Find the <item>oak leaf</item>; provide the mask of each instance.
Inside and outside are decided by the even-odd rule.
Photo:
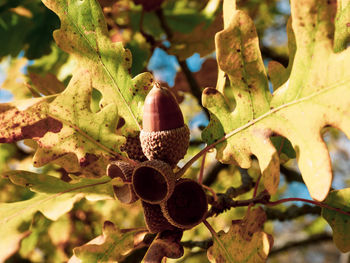
[[[350,216],[348,215],[342,214],[336,211],[325,208],[322,208],[322,217],[324,217],[330,225],[333,231],[333,240],[335,244],[341,252],[345,253],[350,251],[350,235],[349,237],[350,229]],[[339,190],[331,191],[327,197],[325,203],[333,207],[338,208],[344,211],[350,212],[349,200],[350,196],[350,188],[346,188]]]
[[[211,122],[201,136],[208,143],[213,143],[227,134],[229,138],[216,146],[218,160],[225,163],[237,163],[245,169],[251,166],[251,154],[257,157],[263,176],[264,185],[271,195],[275,193],[279,182],[279,160],[278,155],[269,138],[275,134],[282,135],[290,141],[295,151],[300,171],[312,198],[321,201],[327,196],[332,182],[331,162],[327,148],[320,134],[322,128],[329,125],[338,128],[350,137],[350,90],[348,82],[350,75],[349,67],[350,55],[350,47],[338,53],[333,52],[334,19],[336,12],[336,3],[332,1],[291,1],[292,28],[295,35],[296,47],[295,55],[291,53],[292,65],[288,79],[271,94],[269,90],[267,77],[259,49],[258,39],[253,23],[246,14],[240,11],[234,11],[228,27],[216,35],[216,44],[218,64],[230,80],[236,106],[232,112],[230,106],[234,101],[227,100],[222,90],[206,89],[203,93],[203,105],[211,112]],[[280,74],[286,74],[286,69],[279,67]]]
[[[214,241],[213,246],[209,248],[207,252],[210,262],[217,263],[244,263],[242,262],[251,263],[266,262],[270,250],[273,244],[273,237],[262,231],[262,226],[266,218],[266,216],[262,208],[259,207],[248,212],[244,218],[239,223],[233,223],[227,233],[220,231],[217,236],[213,236]]]

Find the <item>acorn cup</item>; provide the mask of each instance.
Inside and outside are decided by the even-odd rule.
[[[157,82],[146,97],[143,112],[143,127],[140,133],[140,139],[143,152],[149,160],[161,160],[167,163],[172,167],[175,167],[179,160],[181,160],[186,154],[189,144],[190,133],[188,127],[184,123],[182,112],[176,99],[168,89],[160,87]]]
[[[150,233],[158,233],[167,230],[175,230],[176,228],[175,226],[171,225],[168,221],[163,215],[160,206],[156,204],[150,204],[143,201],[142,200],[142,204],[144,211],[144,215],[146,226]]]
[[[107,175],[112,178],[115,178],[120,177],[123,181],[124,182],[131,182],[132,174],[135,167],[129,163],[122,161],[117,161],[110,163],[107,167]],[[130,184],[126,184],[120,187],[114,186],[113,187],[115,197],[123,203],[128,204],[130,204],[138,200],[138,198],[133,189],[132,185]]]
[[[181,229],[189,229],[202,222],[204,218],[208,208],[208,204],[206,195],[201,185],[195,181],[190,179],[179,179],[176,183],[172,196],[166,201],[160,204],[161,209],[165,218],[173,225]]]
[[[162,161],[158,160],[151,160],[138,164],[134,170],[132,176],[132,183],[134,191],[139,198],[148,203],[154,204],[158,204],[169,199],[169,198],[173,192],[175,184],[175,175],[172,170],[170,166],[166,163]]]
[[[135,136],[127,136],[126,141],[126,143],[120,147],[121,152],[122,151],[125,151],[130,159],[137,160],[142,162],[147,160],[147,158],[144,154],[142,150],[139,133]]]

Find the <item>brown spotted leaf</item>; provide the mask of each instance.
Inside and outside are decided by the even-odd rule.
[[[213,236],[213,246],[209,248],[207,252],[210,262],[215,263],[261,263],[266,262],[269,252],[273,244],[273,237],[262,231],[262,226],[266,218],[266,216],[262,208],[258,208],[248,212],[245,218],[238,223],[232,224],[228,232],[226,233],[222,231]]]
[[[251,154],[256,156],[262,171],[264,185],[271,195],[275,193],[279,182],[279,155],[269,139],[271,135],[278,134],[287,138],[291,143],[296,153],[296,158],[305,183],[312,197],[319,201],[324,200],[328,193],[332,182],[332,172],[329,154],[320,132],[322,128],[329,125],[341,130],[350,138],[350,70],[350,47],[335,53],[333,49],[336,8],[336,1],[316,0],[299,1],[295,0],[291,2],[292,23],[289,32],[289,40],[296,43],[290,45],[291,68],[285,70],[279,66],[274,68],[273,84],[278,85],[271,97],[268,87],[268,82],[260,52],[253,22],[242,11],[235,11],[227,28],[216,35],[216,44],[218,64],[229,78],[234,96],[234,101],[227,99],[221,90],[209,89],[203,91],[203,104],[211,113],[211,122],[203,134],[203,139],[208,143],[212,143],[228,134],[228,139],[217,145],[217,157],[222,163],[238,163],[241,167],[248,168],[251,164]],[[276,79],[279,71],[282,78]]]
[[[151,74],[146,72],[139,75],[132,79],[129,73],[132,61],[130,50],[125,50],[121,42],[117,42],[113,43],[110,39],[103,13],[99,4],[96,0],[65,0],[61,1],[49,0],[43,0],[44,4],[58,15],[61,21],[61,29],[54,31],[54,37],[58,46],[66,52],[72,55],[76,63],[76,67],[73,73],[75,80],[79,77],[80,72],[88,71],[91,77],[89,86],[94,88],[101,92],[102,96],[101,106],[105,107],[111,105],[117,108],[118,113],[125,121],[125,125],[122,127],[123,135],[134,134],[140,130],[140,125],[142,116],[143,102],[145,97],[153,83],[153,78]],[[67,99],[63,95],[59,99],[63,101]]]

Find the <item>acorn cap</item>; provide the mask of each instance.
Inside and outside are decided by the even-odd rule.
[[[174,230],[172,231],[168,230],[158,234],[156,238],[152,243],[144,257],[142,262],[146,263],[150,263],[161,262],[164,257],[171,258],[179,258],[183,256],[184,250],[180,242],[183,232],[180,230]]]
[[[190,136],[190,132],[186,124],[182,127],[170,130],[162,131],[158,131],[150,132],[142,130],[140,134],[140,138],[142,149],[146,157],[150,160],[154,160],[156,159],[161,160],[169,164],[173,167],[184,157],[188,149]]]
[[[166,88],[162,88],[157,82],[150,91],[146,97],[144,104],[143,113],[143,130],[148,132],[155,131],[161,131],[175,129],[184,126],[184,121],[182,113],[178,103],[176,99],[172,93]]]
[[[195,181],[190,179],[179,179],[176,183],[172,196],[165,202],[161,203],[161,207],[163,214],[168,221],[173,225],[179,228],[184,229],[189,229],[202,222],[207,211],[208,207],[207,198],[205,193],[201,185]]]
[[[130,159],[137,160],[142,162],[147,160],[147,158],[144,154],[142,150],[139,133],[135,136],[127,136],[126,141],[126,143],[120,147],[121,152],[122,151],[125,151]]]
[[[142,201],[142,205],[144,210],[144,215],[145,221],[147,228],[150,232],[151,233],[156,233],[161,232],[167,230],[172,230],[176,229],[176,227],[169,223],[167,219],[163,216],[160,206],[156,204],[150,204]]]
[[[107,175],[112,178],[115,178],[120,177],[123,181],[124,182],[131,182],[132,174],[134,167],[134,166],[129,163],[122,161],[117,161],[110,163],[107,167]],[[114,193],[115,197],[123,203],[130,204],[138,200],[138,198],[133,189],[132,185],[130,184],[126,184],[120,187],[116,186],[113,186]]]
[[[132,177],[132,182],[133,188],[137,196],[141,198],[144,201],[153,204],[158,204],[168,199],[171,195],[174,189],[175,181],[175,176],[170,166],[166,163],[162,161],[158,160],[152,160],[150,161],[146,161],[137,165],[133,172]]]

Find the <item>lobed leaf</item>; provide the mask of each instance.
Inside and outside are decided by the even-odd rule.
[[[39,211],[51,220],[56,220],[63,215],[68,212],[73,208],[74,203],[85,197],[89,199],[98,200],[109,198],[113,198],[113,190],[110,178],[104,177],[97,179],[92,179],[80,178],[72,183],[64,182],[57,178],[42,174],[37,174],[25,171],[8,171],[2,175],[9,178],[12,183],[26,187],[36,192],[34,197],[24,201],[9,203],[0,203],[0,232],[2,237],[0,241],[1,250],[0,255],[0,259],[5,258],[10,254],[6,252],[17,251],[20,240],[29,234],[28,229],[28,223],[32,218],[35,213]]]
[[[271,195],[275,193],[279,182],[279,160],[278,155],[269,138],[271,135],[278,134],[287,138],[291,143],[295,151],[300,171],[312,197],[319,201],[324,200],[330,188],[332,179],[331,164],[327,148],[320,134],[322,128],[329,125],[341,129],[349,138],[350,132],[349,110],[350,106],[350,89],[348,83],[350,77],[349,66],[350,52],[349,48],[337,53],[333,52],[334,19],[336,12],[336,3],[332,1],[291,1],[292,21],[289,31],[291,68],[283,70],[280,65],[276,72],[286,74],[279,80],[272,80],[278,86],[272,96],[269,92],[267,78],[259,50],[257,36],[252,22],[242,11],[235,11],[228,27],[216,35],[217,58],[219,66],[227,75],[230,81],[235,101],[227,99],[221,90],[207,89],[203,91],[203,105],[210,111],[212,119],[202,136],[207,143],[213,143],[227,134],[228,139],[217,145],[217,159],[225,163],[237,163],[245,169],[251,166],[251,154],[257,157],[263,176],[264,185]],[[236,106],[232,112],[231,107],[235,102]],[[291,33],[292,28],[295,38]]]
[[[79,72],[73,72],[73,76],[83,70],[88,71],[91,76],[91,86],[95,88],[101,92],[103,97],[103,107],[113,103],[118,109],[118,115],[125,119],[125,124],[123,128],[123,135],[136,132],[140,130],[141,117],[143,102],[145,97],[153,83],[153,78],[151,74],[147,73],[143,73],[132,79],[128,71],[131,65],[131,53],[124,49],[121,42],[114,43],[110,40],[107,28],[101,8],[97,1],[93,0],[76,0],[70,1],[66,0],[58,2],[51,0],[43,0],[44,4],[58,15],[61,21],[61,28],[53,33],[56,42],[59,47],[74,57],[77,64],[76,68]]]
[[[119,262],[124,259],[127,254],[134,248],[134,242],[135,237],[139,231],[135,230],[124,233],[113,224],[112,222],[106,221],[103,227],[103,235],[93,240],[86,244],[79,247],[74,248],[73,252],[76,258],[81,259],[74,262],[88,263],[89,262],[108,262],[115,261]]]
[[[245,218],[240,223],[233,223],[227,233],[220,231],[217,236],[213,236],[213,246],[209,248],[207,252],[210,262],[217,263],[244,263],[242,262],[251,263],[266,262],[268,254],[273,244],[273,237],[262,231],[262,223],[266,220],[266,216],[262,208],[258,208],[253,210],[246,214]]]
[[[350,251],[350,238],[349,234],[350,232],[350,216],[342,214],[336,211],[327,209],[328,208],[322,208],[322,215],[327,221],[331,227],[333,231],[333,240],[338,249],[342,252],[345,253]],[[346,189],[331,191],[327,197],[325,203],[333,207],[338,208],[344,211],[350,212],[349,200],[350,196],[350,188],[346,188]]]

